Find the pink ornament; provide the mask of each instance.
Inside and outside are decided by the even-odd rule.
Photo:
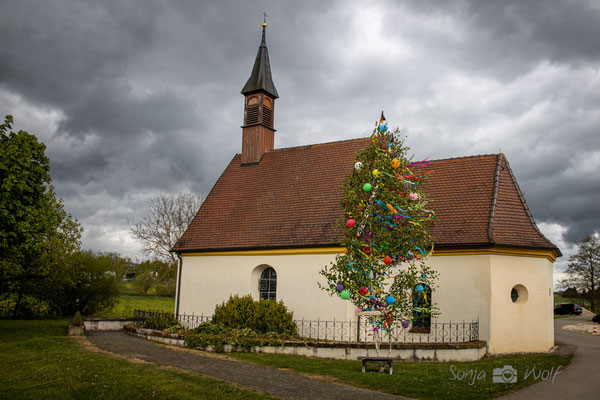
[[[409,195],[409,199],[412,201],[414,201],[418,200],[419,196],[418,193],[411,192]]]
[[[357,315],[363,311],[362,309],[358,308],[355,310],[355,315]]]
[[[347,227],[350,228],[351,228],[355,225],[356,221],[353,219],[348,219],[347,222]]]

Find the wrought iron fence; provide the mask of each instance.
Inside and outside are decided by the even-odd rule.
[[[409,325],[406,329],[399,323],[393,324],[391,329],[387,331],[379,331],[382,342],[397,343],[459,343],[479,340],[479,319],[469,322],[444,322],[432,321],[429,329],[413,329]],[[368,318],[359,318],[349,321],[331,320],[295,320],[299,335],[305,339],[349,342],[371,342],[375,340],[373,327]],[[162,311],[142,310],[136,309],[134,313],[134,319],[142,321],[149,317],[154,318],[162,318],[177,319],[180,325],[192,329],[203,323],[211,320],[210,316],[190,314],[176,314]]]

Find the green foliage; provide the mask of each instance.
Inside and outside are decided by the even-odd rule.
[[[221,325],[227,328],[234,329],[241,329],[248,328],[257,332],[262,333],[274,332],[280,334],[293,336],[297,336],[297,329],[293,319],[293,313],[289,312],[282,301],[278,302],[271,300],[260,299],[259,301],[254,301],[250,295],[240,297],[237,295],[230,297],[227,302],[216,306],[212,320],[214,324]]]
[[[133,282],[133,286],[137,292],[143,295],[147,294],[150,289],[154,286],[154,277],[152,271],[140,271],[138,274],[137,272]]]
[[[14,313],[16,301],[16,297],[10,297],[0,302],[0,318],[32,319],[53,317],[56,314],[53,314],[49,305],[45,302],[41,301],[34,297],[25,295],[22,298],[16,314]]]
[[[25,294],[36,294],[51,270],[62,263],[64,258],[80,247],[81,226],[64,209],[61,199],[56,198],[49,173],[49,161],[45,154],[45,145],[34,136],[24,131],[12,132],[13,118],[9,115],[0,126],[0,295],[13,292],[17,295],[13,312],[14,317],[20,314],[19,307],[27,307],[23,302]]]
[[[81,315],[79,311],[77,311],[74,316],[72,322],[72,323],[74,327],[78,327],[82,326],[82,319]]]
[[[426,162],[413,163],[397,129],[393,133],[387,130],[387,123],[378,123],[374,129],[369,146],[355,157],[357,163],[343,181],[343,196],[340,203],[345,215],[337,224],[345,233],[343,245],[347,248],[345,253],[337,256],[335,262],[320,271],[327,281],[321,288],[333,294],[342,295],[342,291],[338,288],[343,286],[344,294],[360,310],[375,310],[381,313],[379,328],[394,320],[412,320],[417,312],[423,314],[435,313],[435,309],[426,296],[426,291],[414,291],[419,286],[433,290],[437,274],[425,264],[424,260],[433,249],[434,241],[430,233],[434,213],[427,208],[428,201],[425,184],[429,171]],[[419,298],[419,311],[415,306],[415,297]]]
[[[168,263],[158,260],[152,261],[144,261],[135,266],[135,272],[136,274],[133,282],[133,286],[138,293],[146,295],[153,287],[159,296],[168,297],[175,297],[175,283],[176,271],[174,267]]]
[[[141,327],[149,329],[164,330],[174,327],[179,325],[178,321],[172,313],[164,313],[160,312],[158,313],[149,313],[141,324]]]
[[[200,325],[191,332],[188,332],[185,336],[185,341],[187,346],[193,348],[206,348],[209,346],[216,352],[220,352],[224,350],[224,345],[231,345],[235,347],[240,347],[247,350],[255,346],[280,346],[284,345],[286,341],[297,339],[296,335],[279,334],[274,332],[260,333],[248,328],[235,329],[229,328],[223,325],[211,322],[207,322]]]
[[[77,251],[64,259],[63,263],[55,267],[44,280],[37,293],[38,297],[47,301],[54,313],[58,315],[72,315],[79,310],[84,315],[90,315],[111,308],[117,303],[120,292],[120,282],[128,262],[114,253],[95,253],[91,251]]]
[[[586,294],[590,304],[590,308],[593,312],[597,309],[600,284],[600,237],[596,235],[588,235],[578,243],[578,250],[576,254],[570,256],[568,265],[565,271],[566,278],[561,281],[562,287],[573,287]]]
[[[176,292],[176,284],[175,280],[169,280],[171,281],[167,281],[160,283],[156,284],[155,289],[158,296],[165,297],[173,297],[174,299]]]

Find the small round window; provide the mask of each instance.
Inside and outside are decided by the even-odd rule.
[[[510,295],[512,302],[516,304],[522,304],[526,302],[528,298],[528,292],[524,285],[515,285],[512,289]]]

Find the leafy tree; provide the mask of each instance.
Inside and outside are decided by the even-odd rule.
[[[560,282],[563,287],[575,287],[579,292],[588,294],[590,302],[591,310],[596,310],[596,304],[594,295],[600,286],[600,238],[596,235],[588,235],[578,243],[578,252],[569,258],[569,263],[565,272],[567,277]]]
[[[47,276],[52,266],[61,262],[61,257],[67,256],[78,248],[80,244],[81,226],[64,210],[62,200],[56,198],[49,173],[49,161],[45,154],[45,145],[39,142],[35,136],[21,130],[17,132],[12,131],[13,118],[9,114],[0,126],[0,297],[5,298],[13,292],[17,297],[13,313],[16,317],[24,295],[34,291],[40,280]]]
[[[133,235],[144,245],[143,250],[149,257],[168,262],[174,268],[177,263],[176,256],[170,251],[189,226],[204,200],[201,196],[191,193],[180,193],[176,195],[160,195],[152,199],[150,205],[140,220],[130,224],[130,229]]]
[[[389,329],[393,320],[399,320],[406,327],[418,317],[432,314],[433,308],[428,295],[433,290],[436,272],[427,267],[423,261],[432,250],[434,241],[430,234],[430,223],[434,216],[433,212],[427,209],[427,195],[424,190],[424,182],[429,173],[426,162],[413,163],[407,154],[408,149],[400,139],[398,129],[393,133],[389,131],[382,112],[382,119],[374,129],[369,146],[357,155],[355,167],[344,180],[341,206],[344,210],[344,216],[339,224],[345,231],[345,254],[339,255],[331,266],[325,268],[320,272],[327,280],[327,286],[321,288],[352,302],[358,308],[356,312],[370,311],[379,316],[374,323],[376,338],[379,329]]]
[[[146,294],[150,289],[154,287],[160,296],[174,297],[175,291],[175,280],[176,272],[172,265],[166,262],[156,260],[152,261],[144,261],[135,266],[135,278],[133,282],[133,285],[139,293]]]
[[[116,304],[120,291],[120,283],[128,265],[128,260],[122,258],[114,253],[97,253],[87,250],[75,252],[63,259],[63,264],[55,265],[38,287],[37,296],[47,302],[54,314],[59,315],[72,315],[79,311],[84,315],[91,315],[110,308]]]

